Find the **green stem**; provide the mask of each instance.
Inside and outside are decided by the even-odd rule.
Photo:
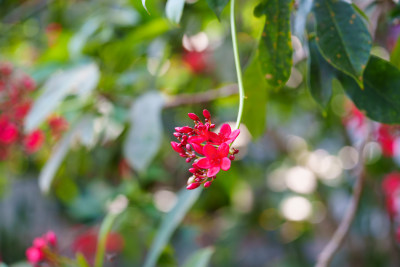
[[[244,101],[245,96],[244,95],[244,90],[242,78],[242,74],[240,60],[238,49],[238,45],[236,33],[235,16],[235,0],[231,0],[230,18],[231,24],[231,30],[233,49],[235,62],[237,77],[239,92],[239,107],[237,119],[236,124],[236,128],[237,130],[240,126],[241,121],[242,117]]]
[[[107,214],[101,226],[98,236],[98,241],[96,254],[95,263],[94,267],[102,267],[105,253],[107,237],[118,214],[110,213],[108,214]]]

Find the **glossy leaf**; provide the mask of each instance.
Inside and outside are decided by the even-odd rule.
[[[197,251],[190,255],[183,265],[183,267],[207,267],[209,266],[209,262],[215,250],[213,247],[206,247],[208,248],[201,249]]]
[[[309,41],[309,54],[308,63],[307,84],[311,94],[315,101],[325,110],[332,95],[332,79],[336,77],[335,70],[322,56],[319,51],[314,39]]]
[[[179,192],[177,202],[173,209],[169,212],[166,215],[163,219],[153,242],[147,255],[145,260],[144,267],[153,267],[156,265],[158,257],[159,257],[162,251],[167,244],[169,240],[173,233],[189,210],[196,201],[200,195],[202,191],[201,189],[192,190],[188,190],[184,188]]]
[[[219,19],[220,19],[221,14],[223,10],[229,2],[229,0],[207,0],[207,3],[209,6],[214,12]]]
[[[42,90],[43,92],[35,102],[32,108],[25,119],[25,129],[27,133],[38,127],[61,103],[68,95],[76,95],[81,101],[85,101],[90,94],[96,87],[100,78],[100,73],[98,67],[94,62],[86,65],[77,67],[63,72],[59,72],[53,75],[45,84]]]
[[[124,154],[127,159],[129,164],[135,169],[139,171],[144,171],[148,166],[158,151],[161,144],[162,136],[162,129],[161,112],[164,102],[163,96],[157,92],[150,92],[141,96],[133,103],[130,114],[131,127],[124,145]]]
[[[166,15],[169,20],[174,23],[178,24],[180,21],[182,14],[184,8],[185,0],[168,0],[166,4]]]
[[[313,12],[314,11],[316,19],[316,41],[321,53],[327,60],[331,64],[336,68],[344,72],[354,78],[362,88],[362,75],[369,59],[372,41],[371,36],[366,26],[358,12],[354,9],[352,5],[343,1],[327,0],[315,0]]]
[[[254,14],[259,17],[263,15],[266,15],[266,20],[259,46],[259,57],[261,64],[261,68],[266,79],[269,84],[274,87],[282,87],[286,83],[290,76],[292,64],[292,48],[291,41],[290,16],[293,4],[293,0],[267,0],[258,5],[255,9]]]
[[[243,118],[243,122],[247,127],[251,133],[254,138],[258,138],[264,133],[266,125],[266,109],[268,90],[268,85],[266,82],[259,63],[256,56],[255,56],[246,70],[244,74],[244,85],[246,96],[246,100],[244,106]]]
[[[339,75],[339,79],[343,87],[354,103],[360,110],[364,110],[369,118],[380,122],[389,124],[396,123],[400,123],[400,70],[388,62],[375,56],[371,56],[371,57],[364,74],[364,90],[362,90],[352,78],[344,74]]]

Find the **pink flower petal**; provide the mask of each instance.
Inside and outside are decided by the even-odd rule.
[[[206,141],[206,137],[202,136],[192,136],[188,138],[188,143],[192,144],[193,143],[201,144],[202,142]]]
[[[208,170],[207,175],[208,177],[212,177],[216,175],[220,170],[220,167],[218,166],[214,166],[212,167]]]
[[[196,166],[202,169],[207,169],[211,167],[212,166],[208,158],[201,158],[196,162]]]
[[[201,155],[203,155],[203,146],[200,146],[202,145],[195,143],[193,143],[191,144],[194,151]]]
[[[229,145],[225,144],[227,143],[222,143],[218,148],[218,157],[221,158],[222,158],[226,157],[229,153]]]
[[[221,139],[220,136],[213,132],[209,132],[208,134],[208,138],[211,142],[219,145],[221,143]]]
[[[206,144],[203,148],[203,154],[209,159],[216,159],[214,158],[218,157],[217,149],[212,145],[208,144]]]
[[[225,158],[222,159],[221,165],[221,169],[224,171],[226,171],[230,169],[231,164],[231,160],[229,160],[229,159],[225,157]]]
[[[225,137],[229,137],[231,133],[231,126],[230,128],[229,124],[223,124],[220,130],[220,133],[219,134]]]
[[[230,139],[232,143],[236,138],[237,138],[240,133],[240,129],[237,129],[233,131],[229,136],[229,141]]]

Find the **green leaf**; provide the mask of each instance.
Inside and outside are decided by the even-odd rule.
[[[158,151],[162,140],[162,129],[161,112],[164,102],[164,98],[159,92],[150,92],[141,96],[133,103],[130,114],[130,118],[131,126],[124,144],[124,154],[128,161],[128,162],[132,167],[140,172],[144,171],[148,166]]]
[[[266,22],[262,34],[261,40],[259,44],[259,58],[261,63],[261,67],[265,77],[270,85],[274,87],[280,87],[284,86],[290,76],[292,64],[292,47],[291,42],[290,19],[291,11],[293,4],[293,0],[265,0],[255,8],[254,13],[257,17],[264,15],[266,15]]]
[[[342,73],[339,77],[340,82],[349,96],[360,110],[364,110],[369,118],[384,123],[392,124],[393,123],[400,123],[400,70],[388,62],[375,56],[371,56],[363,76],[365,87],[363,91],[352,78]]]
[[[88,19],[83,25],[79,31],[71,38],[71,40],[68,45],[68,48],[71,58],[75,59],[82,55],[81,54],[82,50],[87,42],[90,38],[99,28],[101,26],[102,20],[100,17],[95,17]]]
[[[86,259],[82,253],[78,252],[76,255],[76,260],[79,267],[90,267],[90,266]]]
[[[8,266],[4,263],[0,262],[0,267],[6,267]]]
[[[221,15],[221,14],[223,10],[229,2],[229,0],[207,0],[207,3],[209,6],[214,12],[218,18],[219,20]]]
[[[400,68],[400,36],[397,40],[396,44],[392,52],[391,53],[390,58],[390,62],[397,67]]]
[[[322,56],[319,51],[314,38],[309,41],[309,54],[308,63],[307,84],[311,94],[315,101],[324,109],[326,109],[332,95],[332,80],[336,77],[335,70]]]
[[[365,19],[365,21],[369,23],[370,21],[368,17],[364,12],[364,11],[359,8],[356,4],[353,3],[351,4],[354,9],[361,15],[361,17]]]
[[[372,41],[371,35],[361,17],[350,4],[343,1],[333,0],[315,0],[313,12],[314,11],[316,19],[316,41],[321,53],[331,65],[354,78],[358,83],[360,87],[363,87],[362,81],[363,73],[369,59]]]
[[[177,203],[171,211],[166,214],[161,223],[161,225],[152,244],[148,253],[145,260],[144,267],[153,267],[156,265],[158,257],[159,257],[162,251],[168,242],[174,231],[178,226],[186,214],[199,197],[202,191],[201,189],[192,190],[188,190],[184,187],[179,193]]]
[[[95,89],[99,81],[100,75],[98,66],[94,63],[76,67],[67,71],[56,73],[46,82],[42,90],[42,93],[33,105],[25,120],[25,131],[29,132],[38,127],[60,104],[68,95],[75,95],[83,102],[89,97],[91,92]]]
[[[215,250],[213,247],[206,247],[208,248],[201,249],[190,255],[183,265],[183,267],[205,267],[209,266],[209,262]]]
[[[268,85],[266,82],[263,74],[258,59],[257,61],[258,56],[256,55],[252,60],[246,70],[244,74],[244,85],[246,96],[246,101],[244,107],[243,118],[243,122],[247,127],[255,139],[259,138],[265,131],[266,125],[266,109],[268,90]]]
[[[166,15],[169,20],[174,23],[179,24],[182,14],[184,8],[185,0],[168,0],[166,4]]]
[[[142,4],[145,10],[146,10],[148,14],[150,14],[146,6],[146,0],[142,0]]]

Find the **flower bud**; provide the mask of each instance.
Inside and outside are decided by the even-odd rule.
[[[177,142],[171,142],[171,145],[174,150],[178,153],[185,153],[184,149],[180,146],[179,145]]]
[[[195,183],[192,183],[186,187],[186,189],[191,190],[198,188],[201,184],[202,183],[198,183],[194,182]]]
[[[193,173],[193,174],[197,172],[197,169],[195,168],[189,168],[189,172]]]
[[[200,120],[198,116],[196,114],[192,113],[188,113],[189,118],[195,121],[199,121]]]
[[[56,234],[52,231],[50,231],[45,234],[45,238],[48,242],[50,245],[55,246],[57,245],[57,238]]]
[[[207,188],[211,185],[212,182],[210,181],[208,181],[204,183],[204,187]]]
[[[234,155],[230,155],[229,158],[229,159],[233,161],[234,159],[235,161],[235,156]]]
[[[195,180],[195,178],[196,177],[192,176],[190,177],[189,177],[187,181],[187,185],[188,185],[192,184]]]
[[[204,109],[203,112],[203,116],[207,119],[209,120],[211,117],[211,116],[210,112],[206,109]]]
[[[192,128],[187,126],[182,126],[184,127],[176,127],[175,130],[176,131],[180,133],[189,133],[193,131],[193,130]]]

